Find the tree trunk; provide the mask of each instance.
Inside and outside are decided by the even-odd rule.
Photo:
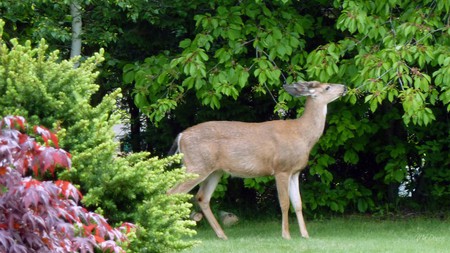
[[[127,95],[126,99],[128,104],[130,116],[130,140],[131,148],[133,152],[139,152],[142,150],[141,143],[141,128],[142,126],[140,117],[141,115],[139,108],[138,109],[134,103],[133,98],[133,97],[130,90]]]
[[[82,23],[81,14],[81,8],[79,2],[75,0],[70,5],[71,14],[72,18],[72,37],[71,52],[70,57],[73,58],[73,57],[81,55],[81,42]],[[79,67],[79,63],[76,63],[75,67]]]

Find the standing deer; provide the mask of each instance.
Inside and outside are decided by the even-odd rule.
[[[181,183],[168,191],[169,194],[178,193],[187,193],[198,184],[201,184],[195,197],[204,215],[219,238],[228,239],[210,209],[210,199],[224,171],[234,176],[247,178],[273,175],[275,179],[282,213],[282,238],[290,239],[288,220],[288,215],[290,200],[295,210],[302,237],[309,238],[302,212],[302,204],[299,189],[299,174],[307,164],[310,151],[323,133],[327,111],[327,104],[345,94],[347,89],[344,85],[322,83],[315,81],[309,82],[300,82],[284,86],[285,91],[294,96],[307,96],[304,114],[297,120],[277,120],[258,123],[250,123],[227,121],[213,121],[202,123],[187,129],[178,135],[172,148],[184,154],[183,159],[187,172],[197,174],[197,178]]]

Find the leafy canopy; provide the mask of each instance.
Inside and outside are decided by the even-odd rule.
[[[337,0],[332,2],[312,1],[307,3],[292,1],[225,1],[204,6],[205,11],[192,17],[195,21],[195,30],[190,36],[179,41],[179,48],[148,57],[144,61],[124,66],[123,81],[134,86],[134,102],[155,123],[185,124],[182,107],[191,108],[193,118],[200,119],[208,107],[217,111],[209,113],[210,119],[223,118],[233,120],[231,110],[246,110],[250,113],[261,109],[256,98],[262,96],[275,101],[273,112],[282,116],[290,108],[298,108],[297,114],[302,115],[301,101],[294,100],[281,89],[282,83],[306,79],[346,84],[350,89],[348,96],[330,106],[327,131],[312,153],[308,178],[303,190],[307,205],[314,209],[325,205],[333,211],[343,212],[347,208],[355,208],[360,211],[374,210],[378,202],[381,209],[385,201],[395,205],[399,184],[403,184],[419,205],[425,198],[432,202],[450,194],[448,170],[444,169],[450,164],[448,157],[448,113],[450,109],[450,90],[448,82],[450,70],[450,34],[449,17],[450,3],[446,1],[409,1],[367,2],[348,0]],[[269,180],[245,179],[245,185],[260,190]]]

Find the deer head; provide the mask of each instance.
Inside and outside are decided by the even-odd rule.
[[[341,96],[345,95],[347,89],[344,85],[338,84],[321,83],[316,81],[311,81],[307,82],[300,82],[294,83],[290,85],[284,85],[283,87],[287,92],[293,96],[297,97],[302,96],[308,96],[317,101],[318,102],[327,104],[335,100]]]

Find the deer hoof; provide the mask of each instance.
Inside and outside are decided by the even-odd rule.
[[[290,234],[284,234],[282,235],[283,239],[290,240],[291,238]]]
[[[227,236],[224,234],[220,235],[216,235],[220,238],[218,239],[227,240],[228,240]]]
[[[190,215],[190,219],[196,221],[194,222],[198,222],[202,220],[203,216],[203,214],[198,212],[192,212]]]

